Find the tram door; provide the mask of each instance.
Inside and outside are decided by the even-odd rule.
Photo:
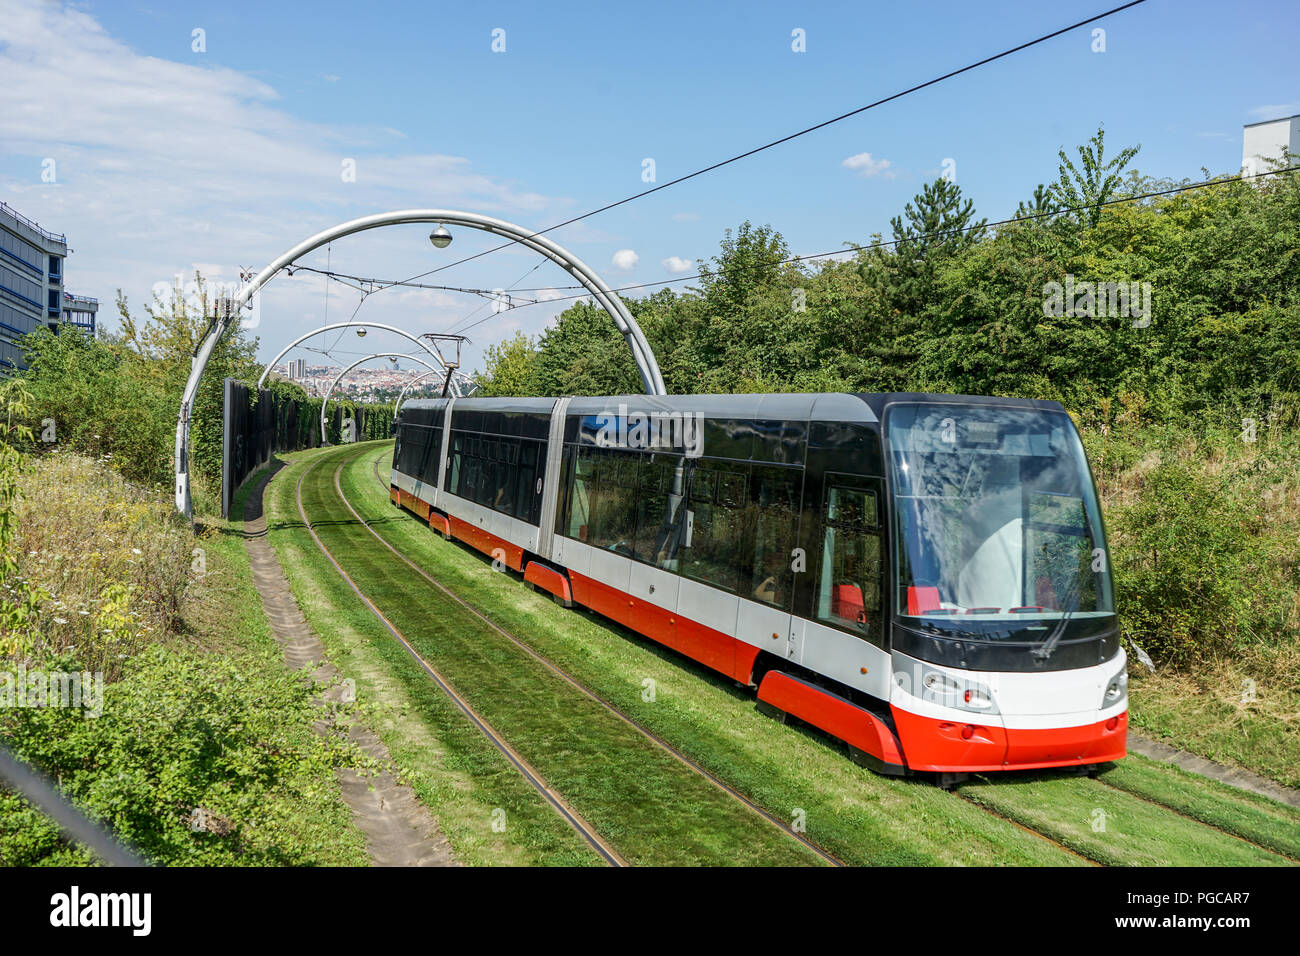
[[[741,577],[738,590],[742,599],[739,603],[736,633],[741,640],[769,653],[785,656],[789,638],[796,572],[796,549],[799,539],[799,506],[803,477],[801,469],[767,464],[753,463],[745,490],[743,533],[736,537]]]
[[[805,491],[803,545],[807,553],[807,570],[801,577],[785,656],[876,696],[887,696],[890,666],[884,638],[886,613],[886,562],[884,482],[879,478],[826,470],[811,475]]]

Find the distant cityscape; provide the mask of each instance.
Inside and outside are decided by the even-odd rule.
[[[377,401],[392,400],[410,383],[424,374],[428,377],[420,381],[407,393],[407,397],[424,397],[441,395],[444,372],[429,373],[427,369],[398,369],[386,363],[381,366],[354,369],[336,386],[335,395],[344,395],[359,401]],[[322,397],[344,368],[336,365],[308,365],[306,359],[294,359],[274,367],[273,371],[300,385],[313,397]]]

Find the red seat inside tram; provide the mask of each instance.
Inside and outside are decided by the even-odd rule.
[[[832,592],[832,604],[831,609],[832,615],[847,621],[862,623],[866,621],[864,597],[860,586],[853,584],[836,584]]]
[[[933,586],[909,586],[907,591],[908,609],[908,615],[918,616],[931,612],[941,610],[941,606],[938,588]]]

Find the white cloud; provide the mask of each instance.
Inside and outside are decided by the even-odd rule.
[[[689,260],[676,256],[671,256],[661,261],[663,266],[671,273],[680,274],[685,273],[691,270],[694,264]]]
[[[895,174],[890,168],[891,162],[885,159],[875,159],[870,152],[864,152],[848,157],[841,162],[843,167],[856,171],[864,178],[869,178],[880,176],[887,178],[893,178]]]
[[[639,256],[633,249],[622,249],[615,252],[612,258],[612,263],[615,268],[625,271],[635,268],[639,261]]]
[[[673,214],[671,218],[675,221],[680,222],[692,222],[700,220],[700,214],[693,212],[679,212]]]
[[[232,280],[239,265],[258,268],[303,238],[340,221],[379,210],[428,206],[473,209],[539,226],[571,203],[480,172],[467,157],[429,152],[402,151],[401,132],[381,127],[304,121],[280,105],[277,89],[237,70],[211,66],[208,57],[185,57],[174,61],[142,54],[110,34],[93,16],[76,8],[51,3],[3,2],[0,75],[5,77],[5,106],[0,111],[0,143],[4,143],[0,190],[8,204],[53,231],[66,233],[75,252],[68,260],[68,288],[100,298],[102,323],[114,326],[113,292],[120,287],[135,307],[149,299],[152,286],[201,264],[204,271]],[[363,275],[393,277],[431,268],[436,257],[423,237],[428,227],[393,227],[347,239],[333,247],[332,269]],[[282,276],[266,288],[259,330],[267,356],[308,327],[300,317],[324,308],[324,279],[305,275],[291,283]],[[359,320],[392,303],[405,311],[392,324],[425,328],[450,324],[476,304],[466,296],[405,296],[392,291],[360,310]],[[58,184],[41,182],[42,159],[56,159]],[[340,175],[345,158],[356,159],[356,182],[345,182]],[[345,300],[334,284],[330,319]],[[310,255],[310,265],[325,267],[326,250]],[[488,280],[470,272],[463,284],[480,286]]]

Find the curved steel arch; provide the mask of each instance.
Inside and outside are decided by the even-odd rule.
[[[328,402],[333,392],[344,376],[358,366],[376,358],[406,358],[424,365],[432,374],[441,371],[418,356],[391,352],[377,352],[359,359],[338,374],[325,393],[322,404],[320,421],[322,445],[327,442],[326,423]]]
[[[478,387],[470,377],[458,371],[453,371],[451,385],[448,390],[450,397],[469,397],[472,392],[463,389],[474,389]],[[431,371],[414,377],[404,385],[395,402],[394,409],[394,416],[398,413],[402,401],[408,392],[414,385],[435,373]],[[459,383],[461,390],[460,394],[456,394],[456,388]]]
[[[402,400],[410,389],[417,383],[429,377],[434,372],[426,372],[414,377],[403,386],[398,395],[394,407],[394,416],[398,413],[400,406]]]
[[[195,354],[179,410],[175,447],[175,500],[178,509],[189,517],[192,513],[188,473],[188,455],[190,410],[201,379],[217,342],[256,293],[282,269],[303,255],[338,238],[383,226],[413,223],[440,223],[470,227],[506,237],[551,259],[576,278],[607,311],[631,348],[647,394],[666,395],[666,387],[652,351],[639,326],[624,303],[600,277],[583,262],[549,239],[507,221],[463,211],[436,209],[416,209],[377,214],[348,221],[312,236],[275,259],[242,288],[238,296],[215,319]]]
[[[292,342],[282,350],[267,364],[257,382],[256,387],[260,389],[273,367],[293,348],[315,335],[337,329],[354,327],[380,330],[397,334],[407,339],[422,349],[441,364],[442,357],[426,343],[402,329],[381,323],[349,321],[325,325],[305,334]]]

